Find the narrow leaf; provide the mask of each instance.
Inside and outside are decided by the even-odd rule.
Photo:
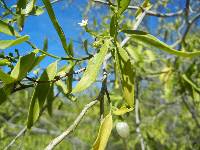
[[[129,57],[125,50],[118,45],[118,48],[116,52],[116,60],[118,72],[119,72],[121,81],[122,87],[123,96],[125,100],[129,105],[131,107],[135,106],[134,105],[134,78],[135,74]]]
[[[118,2],[118,15],[120,15],[127,9],[129,5],[131,0],[117,0]]]
[[[15,79],[16,80],[20,80],[24,78],[31,69],[32,69],[35,62],[35,53],[31,53],[29,54],[19,58],[19,60],[14,68],[11,73],[11,77]]]
[[[114,14],[111,19],[110,26],[110,36],[115,37],[116,37],[117,33],[117,26],[118,28],[117,20],[117,16],[118,15]]]
[[[170,47],[170,46],[163,42],[158,39],[152,35],[146,32],[135,30],[123,30],[122,32],[129,34],[131,34],[132,39],[137,42],[141,44],[154,47],[164,51],[170,54],[173,54],[178,56],[187,57],[194,57],[200,55],[200,51],[192,52],[187,52],[179,51]]]
[[[109,137],[111,133],[113,124],[112,117],[111,113],[109,113],[102,121],[100,127],[97,138],[93,145],[92,150],[105,150]]]
[[[66,38],[63,31],[56,18],[55,14],[51,5],[50,0],[42,0],[48,13],[52,23],[53,23],[53,25],[57,32],[61,41],[63,47],[65,51],[68,51],[68,47],[67,48]],[[70,53],[68,52],[68,56]]]
[[[6,33],[4,34],[15,36],[19,36],[19,35],[14,29],[14,28],[5,22],[1,20],[0,21],[0,32],[2,33]]]
[[[37,84],[37,85],[34,91],[31,99],[31,103],[29,108],[29,112],[27,122],[27,128],[31,128],[36,121],[38,120],[39,116],[40,113],[42,109],[46,98],[47,98],[50,88],[52,84],[51,82],[43,82],[45,83]],[[39,80],[40,81],[48,81],[53,80],[56,74],[57,68],[57,61],[48,66],[46,70],[44,71]]]
[[[20,37],[14,40],[0,40],[0,49],[5,49],[10,47],[13,46],[20,44],[28,40],[29,38],[29,36],[24,36]]]
[[[94,82],[95,82],[96,79],[98,75],[98,73],[106,55],[109,47],[110,42],[111,41],[107,40],[105,42],[100,49],[100,50],[94,57],[89,60],[88,65],[85,72],[84,72],[83,76],[76,86],[72,91],[72,93],[75,93],[80,92],[86,89]]]

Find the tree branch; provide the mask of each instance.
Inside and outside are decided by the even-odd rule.
[[[97,100],[95,100],[86,105],[85,106],[84,108],[75,120],[71,126],[60,135],[51,141],[47,147],[46,146],[45,150],[50,150],[54,149],[56,145],[57,145],[76,128],[84,116],[85,114],[88,110],[89,109],[93,106],[99,101]]]
[[[176,11],[178,12],[170,13],[161,13],[148,10],[149,11],[146,11],[147,15],[151,16],[160,17],[173,17],[182,15],[184,11],[182,10]],[[91,0],[97,3],[108,5],[111,5],[109,3],[102,0]],[[135,11],[139,8],[143,9],[144,12],[146,10],[144,9],[143,8],[136,6],[128,6],[128,9],[136,10]]]

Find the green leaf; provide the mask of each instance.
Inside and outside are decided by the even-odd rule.
[[[131,34],[132,39],[140,44],[141,44],[154,47],[164,51],[170,54],[173,54],[178,56],[187,57],[194,57],[200,55],[200,51],[192,52],[187,52],[179,51],[170,47],[170,46],[163,42],[158,39],[152,35],[146,32],[135,30],[123,30],[122,32],[129,34]]]
[[[111,113],[109,113],[102,121],[100,127],[97,138],[93,145],[92,150],[105,150],[109,137],[111,133],[113,124],[112,117]]]
[[[116,14],[114,14],[111,19],[110,26],[110,36],[115,37],[117,36],[117,32],[118,24],[117,19],[118,19]]]
[[[134,81],[135,73],[129,57],[125,50],[118,45],[118,48],[116,52],[116,57],[117,69],[120,75],[121,82],[122,86],[122,90],[123,96],[125,100],[131,108],[132,107],[134,106]]]
[[[118,4],[118,15],[121,15],[128,7],[131,1],[132,0],[117,0]]]
[[[0,32],[2,33],[6,33],[4,34],[15,36],[19,36],[19,33],[14,30],[14,28],[5,22],[1,20],[0,21]]]
[[[54,13],[53,9],[49,0],[42,0],[48,13],[52,23],[53,23],[54,27],[56,30],[58,34],[61,41],[63,47],[66,52],[67,50],[67,52],[69,56],[70,52],[68,52],[68,46],[67,48],[66,38],[62,29],[58,22]]]
[[[0,80],[4,82],[6,84],[7,84],[11,83],[15,81],[15,79],[8,74],[4,73],[0,68]]]
[[[52,115],[52,110],[53,112],[52,106],[54,98],[55,100],[54,93],[54,84],[51,84],[51,86],[48,93],[47,98],[47,107],[48,113],[51,117]]]
[[[44,13],[44,9],[41,7],[35,6],[31,13],[32,14],[38,16]]]
[[[14,40],[0,40],[0,49],[5,49],[10,47],[13,46],[20,44],[28,40],[29,38],[29,36],[24,36],[20,37]]]
[[[13,89],[13,84],[5,84],[4,86],[0,88],[0,105],[7,100],[8,97],[11,93]]]
[[[25,19],[25,15],[20,14],[16,16],[17,24],[17,26],[20,33],[22,30],[23,30],[26,17]]]
[[[1,59],[0,62],[0,66],[10,65],[12,63],[7,59]]]
[[[18,80],[18,81],[24,78],[24,76],[25,78],[27,74],[33,67],[36,59],[35,58],[35,53],[31,53],[29,54],[19,58],[19,60],[16,65],[12,71],[10,76],[16,80]]]
[[[118,115],[124,115],[124,114],[133,110],[133,108],[127,108],[126,106],[122,106],[122,107],[118,109],[119,108],[115,108],[114,107],[113,114]]]
[[[50,88],[52,84],[51,82],[42,82],[44,83],[40,83],[36,86],[31,99],[31,103],[30,104],[28,117],[27,122],[27,128],[31,128],[36,121],[38,120],[39,116],[40,113],[42,109],[46,98],[47,98]],[[55,62],[49,65],[43,73],[40,78],[39,81],[48,81],[53,80],[56,75],[57,69],[57,61],[55,61]]]
[[[145,0],[142,4],[141,7],[147,11],[152,7],[151,2],[150,4],[149,0]],[[136,14],[135,12],[136,16],[135,14],[136,18],[139,18],[143,11],[140,7],[139,7],[136,12]]]
[[[72,91],[72,93],[75,93],[80,92],[86,89],[94,82],[95,82],[96,79],[98,75],[98,73],[103,62],[109,48],[110,40],[106,40],[105,42],[100,49],[100,50],[94,57],[89,60],[86,70],[83,75],[83,76],[76,86]]]
[[[23,9],[21,10],[21,14],[25,14],[24,15],[28,14],[33,10],[35,2],[37,1],[35,0],[30,0],[26,5],[25,9]]]

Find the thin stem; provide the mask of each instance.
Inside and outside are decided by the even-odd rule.
[[[45,150],[51,150],[55,148],[56,146],[57,145],[66,137],[73,131],[74,131],[84,116],[88,110],[98,102],[98,100],[95,100],[86,105],[85,106],[81,112],[70,127],[57,137],[51,141],[47,147],[46,146]]]

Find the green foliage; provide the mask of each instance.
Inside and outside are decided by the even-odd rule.
[[[36,0],[19,0],[11,6],[2,0],[0,1],[3,12],[0,16],[0,31],[11,40],[4,39],[0,40],[0,92],[0,146],[6,147],[20,129],[27,127],[26,134],[20,135],[11,148],[16,149],[43,149],[57,136],[68,127],[70,134],[58,145],[57,149],[82,149],[107,150],[138,149],[173,149],[199,149],[200,131],[199,105],[200,101],[200,62],[198,58],[200,54],[199,28],[196,22],[199,18],[197,11],[197,2],[191,1],[181,10],[175,13],[171,6],[175,1],[156,2],[147,0],[142,1],[120,0],[115,1],[99,2],[107,5],[110,10],[99,16],[92,12],[97,8],[94,2],[89,2],[84,15],[89,17],[79,23],[88,37],[80,42],[80,47],[75,45],[76,51],[74,51],[74,43],[72,38],[68,44],[65,35],[57,20],[52,5],[59,1],[42,0],[45,6],[39,6]],[[49,37],[45,38],[43,45],[41,49],[31,42],[28,35],[21,35],[27,19],[31,16],[39,17],[46,10],[65,51],[64,57],[49,53],[48,46],[52,44],[48,42]],[[122,139],[114,128],[118,122],[127,122],[130,128],[130,134]],[[16,46],[23,43],[30,45],[30,51],[25,55],[21,55],[21,48],[15,49],[11,46]],[[148,16],[160,17],[156,21],[157,25],[153,28],[149,23]],[[46,57],[51,57],[55,61],[46,67],[41,62]],[[99,100],[93,107],[88,107],[87,103],[93,100]],[[80,118],[82,108],[92,110]],[[77,49],[84,48],[85,55]],[[162,8],[166,13],[159,13]],[[97,135],[96,140],[90,135]],[[94,25],[90,24],[92,16]],[[191,59],[182,59],[186,57]]]
[[[12,46],[14,46],[22,43],[28,40],[29,38],[29,36],[24,36],[20,37],[14,40],[0,40],[0,49],[6,49]]]

